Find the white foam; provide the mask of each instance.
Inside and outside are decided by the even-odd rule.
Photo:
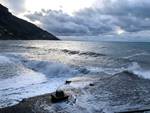
[[[36,71],[44,74],[51,77],[55,77],[62,76],[63,74],[63,78],[65,76],[70,76],[77,73],[78,71],[72,68],[67,65],[57,62],[43,61],[28,61],[28,63],[27,61],[25,65],[27,66],[27,67]]]
[[[124,71],[128,71],[131,72],[136,75],[142,78],[146,79],[150,79],[150,70],[147,70],[143,68],[145,67],[141,67],[137,62],[132,62],[131,65],[130,64],[127,68],[123,67],[117,68],[112,68],[98,67],[88,67],[86,68],[90,71],[91,75],[92,73],[96,74],[102,72],[106,73],[107,74],[112,75],[120,73]]]
[[[103,72],[107,74],[112,75],[122,72],[124,70],[123,66],[122,68],[109,68],[105,67],[107,68],[103,67],[88,67],[87,69],[89,70],[91,74],[94,73],[96,74],[99,73]]]
[[[1,85],[0,90],[4,89],[13,88],[15,88],[24,87],[28,85],[35,84],[43,82],[47,80],[45,76],[45,75],[31,71],[27,72],[29,73],[23,73],[19,76],[15,76],[11,78],[5,79],[0,81],[0,87]]]
[[[78,71],[76,69],[62,63],[56,62],[45,61],[29,60],[25,59],[26,62],[22,62],[22,59],[19,58],[21,57],[16,55],[15,58],[12,54],[9,58],[9,55],[6,56],[8,57],[2,56],[0,56],[0,62],[3,63],[7,63],[5,64],[11,63],[12,67],[17,68],[17,71],[13,71],[12,69],[12,76],[9,76],[9,78],[1,79],[0,82],[0,107],[7,107],[5,106],[16,104],[16,103],[24,98],[26,98],[34,96],[52,92],[54,91],[60,86],[64,84],[64,81],[73,75],[78,73]]]
[[[139,53],[135,53],[135,54],[124,57],[122,58],[128,59],[139,56],[149,56],[150,54],[146,52],[141,52]]]
[[[150,79],[150,70],[146,70],[141,67],[137,62],[133,62],[131,66],[128,67],[128,71],[132,72],[136,75],[138,75],[138,76],[146,79]]]
[[[12,63],[8,57],[2,56],[0,54],[0,64]]]
[[[3,106],[7,106],[8,102],[12,104],[17,101],[15,100],[20,100],[24,98],[30,97],[43,94],[52,92],[58,88],[58,87],[63,85],[65,80],[66,80],[75,75],[80,73],[78,69],[70,67],[71,66],[61,63],[57,62],[45,61],[30,60],[26,60],[26,62],[22,62],[18,57],[20,57],[21,56],[11,57],[11,58],[3,56],[0,56],[0,63],[12,63],[16,65],[22,66],[23,70],[19,71],[16,76],[10,78],[4,79],[0,81],[0,98],[1,96],[0,103],[0,108],[3,104]],[[115,68],[95,67],[85,67],[90,73],[88,74],[96,74],[102,72],[109,74],[114,74],[119,73],[125,70],[131,71],[132,72],[140,77],[148,79],[150,79],[150,71],[148,70],[144,70],[138,63],[134,62],[127,68],[122,68],[124,67],[119,68]],[[76,79],[76,81],[80,80],[84,80],[82,82],[78,82],[78,84],[75,83],[70,85],[73,87],[77,87],[84,86],[90,83],[91,83],[92,80],[88,78],[85,79],[81,77],[81,78]],[[91,109],[97,109],[99,108],[94,108],[94,106],[93,106],[87,110],[92,111]],[[83,107],[87,106],[86,102],[85,100],[85,105],[81,106]]]

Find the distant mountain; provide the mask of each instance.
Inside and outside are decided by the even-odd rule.
[[[59,40],[59,39],[50,33],[47,33],[49,32],[43,30],[35,25],[24,20],[20,19],[13,15],[9,12],[8,8],[7,8],[0,4],[0,40],[10,40],[8,39],[13,40]]]

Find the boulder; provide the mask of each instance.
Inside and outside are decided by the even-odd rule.
[[[68,99],[69,97],[69,95],[65,94],[64,91],[60,90],[55,91],[57,92],[51,94],[51,100],[53,103],[58,102],[60,102]]]
[[[66,80],[65,84],[69,84],[73,81],[68,80]]]

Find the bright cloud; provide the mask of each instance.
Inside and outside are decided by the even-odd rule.
[[[32,12],[39,11],[42,9],[49,10],[47,9],[56,10],[62,10],[67,13],[71,13],[87,7],[89,7],[93,4],[95,0],[73,0],[75,1],[71,0],[26,0],[25,2],[25,6],[27,10]]]
[[[75,1],[71,0],[0,0],[0,3],[4,4],[6,6],[10,9],[11,9],[12,12],[16,14],[21,13],[25,12],[23,11],[28,11],[32,12],[39,11],[42,9],[49,10],[47,9],[56,10],[63,10],[65,12],[70,14],[81,9],[83,9],[91,6],[95,1],[96,0],[73,0]]]

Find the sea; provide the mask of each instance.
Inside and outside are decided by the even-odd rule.
[[[65,81],[71,78],[81,76],[79,75],[86,76],[99,75],[99,73],[103,73],[107,74],[112,75],[126,71],[133,73],[138,77],[142,79],[150,79],[150,42],[106,42],[100,41],[102,42],[96,41],[43,41],[39,40],[19,41],[13,41],[10,40],[6,41],[0,41],[0,109],[5,107],[14,105],[20,102],[22,99],[36,96],[52,92],[56,90],[65,83]],[[84,85],[79,85],[75,87],[84,87]]]

